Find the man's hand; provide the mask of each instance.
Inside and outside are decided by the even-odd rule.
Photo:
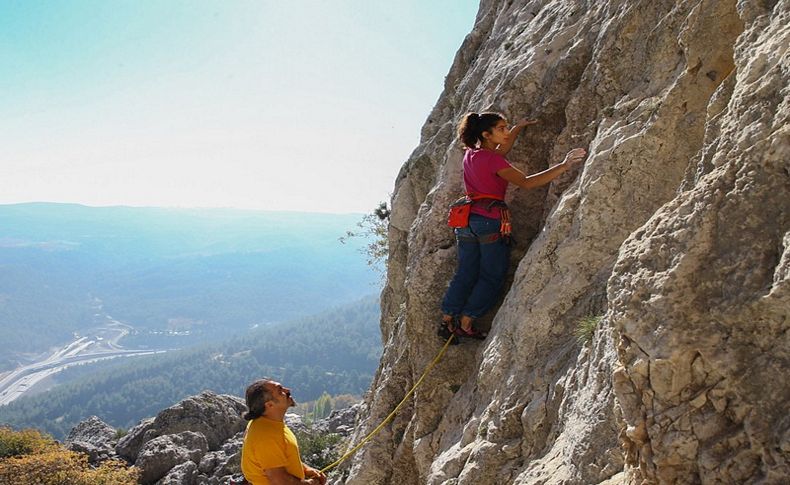
[[[304,466],[305,476],[308,479],[313,479],[317,485],[325,485],[327,479],[325,474],[320,471],[309,466],[306,465]]]
[[[321,485],[325,485],[326,481],[326,476],[322,473],[310,467],[304,466],[305,479],[301,479],[287,472],[286,468],[282,467],[269,469],[265,469],[264,472],[272,485],[294,485],[298,484]]]

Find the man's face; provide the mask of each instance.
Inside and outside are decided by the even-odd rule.
[[[286,409],[296,405],[294,400],[291,396],[291,390],[283,386],[278,382],[271,381],[266,384],[267,389],[271,394],[272,398],[270,402],[279,408]]]

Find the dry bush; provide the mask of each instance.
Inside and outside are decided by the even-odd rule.
[[[33,429],[28,429],[20,431],[14,431],[10,428],[6,427],[0,427],[0,459],[16,456],[42,452],[53,447],[57,446],[53,439],[37,430]]]
[[[0,448],[3,452],[0,459],[0,484],[72,485],[131,485],[137,483],[139,473],[136,469],[127,467],[124,462],[112,460],[106,461],[94,468],[90,466],[86,455],[65,449],[49,437],[35,430],[28,430],[16,432],[6,428],[0,428]]]

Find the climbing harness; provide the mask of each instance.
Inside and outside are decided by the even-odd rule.
[[[495,204],[499,203],[504,204],[502,197],[494,195],[486,194],[467,193],[466,195],[460,198],[450,205],[448,217],[448,225],[452,228],[464,228],[469,226],[469,217],[471,213],[471,209],[475,202],[489,199],[493,201],[489,204],[489,208]]]
[[[339,465],[361,448],[366,443],[374,436],[392,419],[407,400],[421,384],[428,373],[441,359],[449,345],[450,345],[455,336],[451,334],[444,345],[430,364],[426,367],[421,376],[391,413],[370,433],[355,446],[351,450],[347,452],[336,461],[320,470],[323,474],[324,473]]]
[[[481,202],[486,200],[490,200],[487,207],[490,211],[494,206],[499,208],[501,217],[500,222],[500,237],[508,243],[511,236],[512,228],[510,220],[510,212],[508,207],[503,198],[497,195],[468,193],[454,202],[450,207],[448,217],[448,225],[452,228],[465,228],[469,226],[469,220],[472,206],[477,202]]]

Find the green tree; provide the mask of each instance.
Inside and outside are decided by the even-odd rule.
[[[367,264],[373,268],[382,271],[388,255],[388,229],[391,210],[388,206],[387,202],[380,202],[378,206],[370,213],[364,215],[361,221],[357,223],[358,231],[347,231],[345,236],[340,238],[340,242],[344,244],[350,239],[360,237],[370,240],[367,244],[361,251],[367,258]]]
[[[331,397],[325,390],[315,403],[314,414],[314,419],[318,420],[323,418],[328,417],[332,410],[332,402]]]

